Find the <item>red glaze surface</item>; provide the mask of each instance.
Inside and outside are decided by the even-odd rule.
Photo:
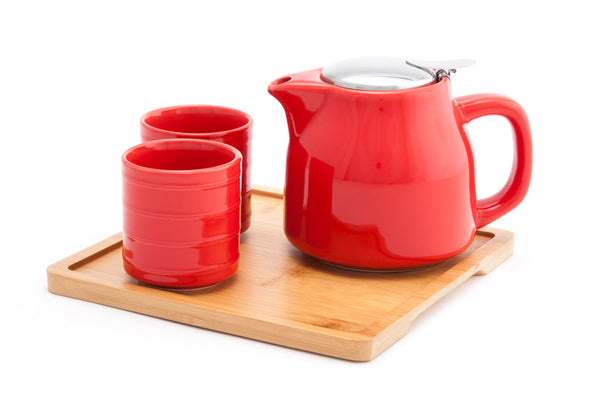
[[[477,213],[476,224],[478,228],[485,226],[515,208],[524,198],[529,187],[532,170],[532,142],[529,124],[526,113],[520,105],[513,100],[502,95],[492,94],[475,94],[456,98],[455,101],[461,112],[465,123],[482,116],[489,115],[500,115],[505,117],[513,127],[514,150],[515,154],[511,173],[507,182],[501,190],[492,196],[477,201]]]
[[[171,288],[199,288],[212,285],[233,275],[238,268],[240,228],[240,202],[241,153],[231,146],[211,141],[183,139],[169,139],[146,142],[130,148],[122,155],[123,191],[123,257],[125,271],[134,278],[153,285]]]
[[[243,156],[242,165],[242,187],[241,232],[247,231],[251,222],[251,191],[252,131],[253,121],[250,115],[238,110],[225,107],[209,105],[183,105],[163,108],[146,113],[140,120],[142,141],[173,138],[190,138],[216,141],[230,145],[238,149]]]
[[[497,95],[478,95],[453,100],[448,79],[411,89],[388,91],[353,90],[324,83],[318,69],[279,78],[269,85],[269,92],[281,102],[286,113],[290,136],[286,170],[284,228],[290,243],[308,254],[334,264],[374,270],[402,270],[437,262],[458,254],[469,246],[477,228],[490,222],[516,206],[527,193],[531,171],[531,139],[526,115],[516,102]],[[511,179],[497,195],[484,200],[476,200],[473,155],[464,126],[468,121],[487,114],[500,114],[508,117],[515,129],[517,151]]]

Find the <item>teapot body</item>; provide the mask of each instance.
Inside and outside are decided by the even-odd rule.
[[[472,151],[465,130],[463,116],[452,97],[449,78],[420,87],[395,91],[375,91],[353,90],[320,82],[320,70],[313,70],[298,77],[275,81],[268,90],[276,96],[277,86],[289,85],[285,99],[279,98],[286,112],[290,134],[284,193],[284,232],[294,246],[312,256],[333,264],[370,270],[403,270],[440,261],[460,253],[470,245],[476,232],[476,199]]]

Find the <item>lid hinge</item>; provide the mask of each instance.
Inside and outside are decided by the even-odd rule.
[[[415,67],[430,71],[434,76],[437,82],[441,81],[445,76],[449,78],[451,74],[456,73],[457,69],[467,67],[475,64],[475,60],[465,59],[458,59],[456,60],[435,61],[413,60],[407,60],[406,63]]]
[[[435,70],[434,69],[435,73],[436,82],[440,82],[443,78],[447,77],[450,78],[450,75],[454,73],[456,73],[456,69],[451,69],[447,70],[442,68],[440,69]]]

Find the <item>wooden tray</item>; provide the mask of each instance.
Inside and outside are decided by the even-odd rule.
[[[473,275],[487,274],[512,254],[513,234],[507,231],[488,228],[478,232],[472,245],[460,255],[423,270],[403,273],[362,273],[331,267],[303,254],[290,245],[282,231],[283,205],[281,191],[260,186],[252,191],[252,227],[242,235],[240,267],[236,275],[212,288],[193,292],[173,292],[148,287],[129,277],[122,268],[120,233],[48,267],[47,272],[49,292],[196,326],[340,358],[361,361],[371,360],[407,333],[413,320],[430,306]]]

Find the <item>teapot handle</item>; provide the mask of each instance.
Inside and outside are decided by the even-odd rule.
[[[489,197],[477,200],[476,207],[475,227],[480,228],[497,219],[516,207],[524,198],[528,190],[530,182],[532,169],[532,144],[530,128],[527,116],[523,108],[515,101],[505,96],[494,94],[474,94],[455,98],[456,105],[462,114],[465,124],[477,118],[488,115],[499,115],[505,117],[513,127],[514,149],[514,155],[512,169],[508,180],[501,190]]]

